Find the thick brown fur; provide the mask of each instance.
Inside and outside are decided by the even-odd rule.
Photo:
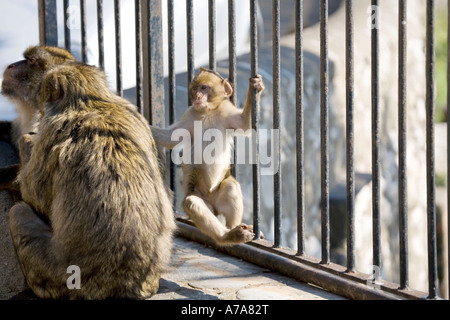
[[[228,80],[223,78],[215,72],[202,68],[192,81],[189,90],[193,103],[183,115],[180,120],[169,127],[164,129],[151,126],[156,143],[172,149],[180,142],[172,139],[172,134],[180,129],[187,130],[191,137],[191,155],[195,157],[194,152],[203,152],[206,146],[204,142],[201,150],[195,150],[195,134],[199,132],[193,127],[201,122],[203,133],[209,129],[219,130],[226,141],[217,156],[219,161],[212,163],[191,161],[182,163],[183,175],[183,185],[185,196],[183,203],[184,210],[200,231],[208,235],[218,244],[224,246],[250,241],[254,239],[253,227],[242,223],[243,211],[243,198],[240,184],[230,173],[231,152],[233,139],[226,134],[228,129],[248,131],[251,127],[252,108],[255,96],[259,104],[260,95],[264,88],[262,77],[259,75],[249,80],[249,87],[245,105],[243,109],[237,109],[230,100],[233,90]],[[225,226],[217,219],[218,215],[224,215],[226,222]],[[256,89],[256,96],[252,91]]]
[[[67,51],[58,48],[37,46],[29,48],[25,53],[25,64],[20,64],[26,71],[21,78],[12,77],[14,66],[3,82],[3,93],[15,100],[17,95],[26,94],[36,102],[41,115],[34,135],[24,135],[20,142],[20,149],[30,150],[21,152],[22,169],[18,175],[23,201],[10,209],[10,228],[17,255],[27,281],[36,295],[42,298],[98,299],[111,298],[143,299],[157,292],[160,277],[170,258],[173,232],[175,227],[171,203],[159,170],[156,148],[147,121],[137,112],[135,107],[109,90],[103,71],[75,61]],[[79,266],[81,275],[80,289],[69,289],[66,282],[71,274],[66,269],[72,265]]]

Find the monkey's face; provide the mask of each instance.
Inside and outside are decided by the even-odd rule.
[[[209,110],[213,110],[217,108],[223,100],[228,99],[231,95],[233,91],[231,86],[227,79],[219,78],[216,74],[202,70],[193,80],[190,87],[190,91],[194,108],[199,112],[205,112]]]
[[[32,96],[36,94],[37,87],[36,82],[31,80],[34,76],[38,75],[38,71],[35,65],[34,61],[29,60],[25,59],[12,64],[8,66],[4,72],[3,76],[2,89],[2,94],[6,96],[11,98],[15,98],[26,101],[31,99]]]
[[[197,111],[204,111],[208,109],[208,101],[212,95],[211,92],[211,88],[209,85],[203,84],[199,84],[199,85],[195,87],[192,91],[192,97],[193,105]]]
[[[2,86],[2,94],[10,98],[25,101],[32,101],[36,100],[37,96],[44,74],[53,67],[64,63],[67,61],[75,61],[75,58],[67,51],[59,48],[39,46],[35,46],[26,50],[24,54],[25,59],[9,65],[4,72]]]

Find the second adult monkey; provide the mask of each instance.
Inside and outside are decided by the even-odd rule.
[[[14,102],[25,98],[37,107],[41,116],[36,126],[36,134],[25,134],[19,140],[21,164],[18,180],[23,201],[14,205],[9,212],[10,232],[18,259],[28,284],[39,298],[101,299],[112,298],[144,299],[157,292],[161,275],[170,259],[173,233],[175,226],[172,206],[159,169],[156,147],[147,122],[134,106],[109,90],[104,72],[97,68],[76,61],[66,50],[53,47],[37,46],[28,48],[24,54],[25,59],[9,65],[4,74],[2,93]],[[78,269],[73,275],[79,284],[78,288],[72,286],[71,274]]]
[[[254,100],[253,90],[257,91],[256,97],[258,104],[264,87],[261,75],[250,79],[246,102],[243,109],[237,109],[229,99],[234,90],[228,80],[223,78],[215,72],[202,68],[191,83],[189,90],[193,103],[183,115],[180,120],[169,127],[164,129],[152,127],[152,131],[156,143],[172,149],[180,142],[176,137],[178,129],[181,136],[183,130],[189,132],[191,138],[190,145],[190,150],[183,149],[184,153],[188,152],[191,156],[191,161],[182,162],[183,178],[183,188],[186,196],[183,201],[183,208],[199,230],[208,235],[219,245],[231,245],[250,241],[254,238],[253,227],[242,223],[243,211],[243,198],[240,183],[231,175],[230,168],[232,144],[233,140],[226,130],[251,130],[252,108]],[[196,144],[199,139],[198,135],[202,135],[201,141],[208,129],[219,133],[223,140],[218,145],[222,147],[215,151],[216,162],[198,160],[198,156],[203,157],[203,152],[207,146],[203,140],[200,150]],[[226,227],[217,219],[217,215],[224,215],[226,222]]]

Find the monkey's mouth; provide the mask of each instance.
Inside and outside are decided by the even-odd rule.
[[[197,111],[202,111],[207,109],[208,105],[208,103],[204,101],[200,100],[198,101],[194,101],[194,106]]]
[[[14,97],[14,90],[7,86],[3,84],[2,83],[1,90],[1,94],[5,96],[7,96],[11,98],[13,95]]]
[[[11,88],[8,88],[7,83],[1,79],[0,80],[1,94],[6,95],[8,95],[12,93],[12,92]]]

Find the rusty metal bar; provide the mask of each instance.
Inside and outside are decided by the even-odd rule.
[[[97,0],[97,21],[98,35],[98,39],[99,67],[104,70],[105,66],[104,57],[104,34],[103,13],[103,0]]]
[[[215,0],[209,0],[208,5],[208,9],[209,31],[209,67],[212,71],[216,69],[216,5]]]
[[[115,38],[116,44],[115,42],[116,64],[116,91],[119,96],[123,96],[122,73],[122,63],[121,40],[121,25],[120,4],[120,0],[114,0],[114,8],[115,34]]]
[[[372,192],[373,218],[373,265],[381,268],[381,256],[380,247],[381,249],[380,236],[381,231],[380,222],[380,140],[379,91],[379,31],[378,27],[379,19],[379,11],[378,0],[372,0],[372,6],[373,18],[371,42],[372,58]]]
[[[330,244],[329,199],[329,72],[328,49],[328,0],[321,0],[320,5],[320,61],[321,59],[320,67],[321,69],[320,74],[321,108],[321,228],[322,258],[322,263],[327,265],[330,261]]]
[[[401,0],[399,2],[399,87],[398,97],[399,104],[398,112],[399,130],[399,204],[399,220],[400,274],[400,288],[404,289],[408,287],[408,241],[407,218],[408,211],[407,200],[407,86],[407,37],[407,1]]]
[[[138,112],[142,113],[143,111],[142,105],[143,105],[143,97],[142,89],[143,91],[142,80],[142,45],[141,12],[141,0],[135,0],[135,34],[136,66],[136,105]]]
[[[296,79],[296,159],[297,181],[297,254],[302,256],[305,252],[305,223],[304,219],[305,215],[305,203],[304,198],[305,194],[304,185],[304,105],[304,89],[303,56],[303,0],[295,1],[295,35]]]
[[[167,20],[168,26],[168,100],[169,124],[174,124],[176,117],[176,108],[175,104],[176,100],[176,85],[175,62],[175,43],[174,20],[174,0],[168,0],[167,2],[168,22]],[[176,165],[170,160],[170,188],[173,192],[173,200],[174,208],[176,205],[177,198],[176,187]],[[172,159],[171,155],[172,151],[169,152],[170,158],[168,159]]]
[[[355,267],[355,183],[354,160],[354,27],[353,4],[353,0],[346,0],[345,7],[346,5],[346,80],[346,148],[347,182],[347,271],[349,272],[354,271]]]
[[[87,63],[87,36],[86,31],[87,33],[86,24],[86,0],[80,0],[80,10],[81,38],[81,59],[83,63]]]
[[[236,67],[236,0],[228,0],[228,43],[229,55],[228,59],[229,63],[229,73],[228,78],[233,88],[233,92],[230,99],[234,105],[237,105],[236,90],[237,86]],[[233,163],[231,167],[232,176],[236,177],[237,172],[236,167],[237,169],[237,152],[235,147],[233,150]],[[234,146],[236,147],[236,138],[234,138]]]
[[[188,76],[187,82],[187,86],[189,89],[191,81],[194,77],[195,68],[194,65],[194,15],[193,0],[186,0],[186,17],[187,39],[187,78]],[[191,97],[188,93],[188,105],[190,106],[192,104]]]
[[[145,85],[143,89],[143,113],[150,124],[161,127],[165,126],[164,87],[163,52],[162,29],[162,9],[161,0],[143,0],[141,4],[142,22],[143,69],[143,82]]]
[[[69,7],[69,0],[64,0],[63,3],[63,8],[64,28],[64,39],[65,49],[69,51],[71,50],[71,46],[70,29],[69,27],[70,25]]]
[[[272,43],[273,67],[273,129],[278,132],[281,128],[281,113],[280,109],[281,99],[280,93],[281,83],[281,75],[280,68],[281,70],[280,57],[280,0],[272,0],[272,29],[273,39]],[[279,158],[276,161],[278,167],[274,175],[274,243],[275,247],[279,247],[281,244],[281,233],[282,229],[281,224],[281,167],[280,163],[281,161],[280,156],[281,152],[280,148],[280,144],[277,144],[279,149],[275,150],[276,154],[271,156]]]
[[[253,162],[252,166],[253,184],[253,226],[255,235],[255,239],[260,239],[260,170],[259,145],[258,129],[259,131],[259,114],[256,99],[253,99],[254,101],[252,108],[252,128],[254,132],[252,139]],[[251,77],[255,77],[258,73],[258,56],[257,11],[257,0],[250,0],[250,21],[251,31],[250,40],[251,62],[250,60],[251,68]],[[256,95],[256,91],[254,90],[253,94]]]
[[[236,78],[237,80],[236,73],[236,0],[228,0],[228,40],[229,56],[228,61],[229,59],[229,74],[228,78],[233,88],[233,93],[230,98],[234,105],[236,105]]]
[[[438,285],[437,272],[437,257],[436,212],[435,175],[435,104],[434,100],[435,90],[435,39],[434,35],[435,29],[435,4],[434,0],[427,0],[426,45],[426,134],[427,148],[426,152],[427,170],[427,217],[428,253],[429,300],[437,298],[437,289]]]
[[[41,45],[58,46],[57,18],[56,9],[56,0],[39,0],[38,4],[39,18],[39,40]]]

